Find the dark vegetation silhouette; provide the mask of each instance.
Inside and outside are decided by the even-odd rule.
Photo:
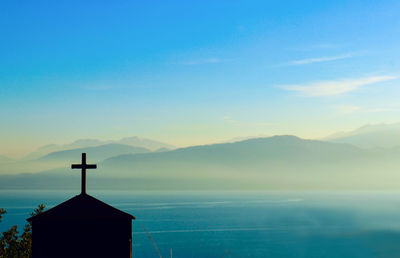
[[[13,226],[5,232],[0,233],[0,258],[31,258],[32,256],[31,245],[32,247],[32,225],[29,221],[24,227],[23,232],[19,233],[17,224]],[[40,214],[44,211],[45,205],[41,204],[31,213],[31,216],[35,216]],[[0,222],[2,221],[3,215],[7,213],[5,209],[0,208]]]

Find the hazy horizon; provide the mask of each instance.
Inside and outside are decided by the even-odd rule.
[[[400,123],[396,123],[390,124],[382,123],[380,124],[366,124],[358,128],[354,128],[353,130],[340,131],[336,131],[327,135],[324,135],[320,137],[304,137],[300,135],[292,134],[283,134],[285,133],[267,135],[269,134],[247,135],[242,135],[230,138],[215,139],[214,141],[196,142],[191,144],[183,145],[177,145],[173,142],[162,141],[158,139],[149,138],[136,135],[131,135],[123,136],[119,138],[97,138],[93,137],[89,138],[77,138],[72,140],[68,142],[50,142],[42,143],[26,150],[22,152],[14,153],[7,153],[8,146],[3,146],[5,151],[2,153],[0,148],[0,155],[10,158],[18,159],[23,157],[31,153],[49,145],[57,145],[61,146],[71,144],[83,140],[98,140],[103,142],[104,144],[112,142],[117,142],[120,140],[133,137],[134,138],[157,141],[162,143],[169,144],[177,148],[183,148],[188,147],[214,144],[245,140],[245,139],[269,137],[283,135],[292,135],[303,139],[318,140],[327,140],[331,137],[336,136],[341,136],[355,132],[361,129],[366,127],[383,126],[399,126],[399,133],[400,131]]]

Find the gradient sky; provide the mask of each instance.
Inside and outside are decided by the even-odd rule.
[[[319,138],[338,131],[354,129],[367,123],[389,123],[400,122],[400,78],[400,1],[234,1],[0,1],[0,154],[17,156],[49,143],[66,143],[81,138],[115,139],[135,135],[161,140],[180,146],[218,142],[236,137],[281,134],[293,134],[308,138]]]

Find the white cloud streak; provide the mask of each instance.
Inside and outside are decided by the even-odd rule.
[[[341,55],[331,56],[321,57],[311,58],[296,60],[291,61],[286,64],[288,65],[305,65],[315,63],[327,62],[332,61],[350,58],[354,56],[353,54],[343,54]]]
[[[361,87],[365,85],[386,81],[391,80],[398,78],[398,76],[373,76],[369,77],[355,79],[347,79],[332,81],[323,81],[315,82],[307,84],[293,85],[289,85],[279,86],[279,88],[289,91],[297,92],[302,94],[302,95],[314,97],[321,96],[331,96],[338,95],[357,90]]]
[[[361,110],[361,107],[352,105],[341,105],[343,106],[339,106],[338,105],[337,110],[340,112],[344,114],[349,114],[354,113]]]
[[[364,108],[359,106],[351,105],[343,105],[335,107],[340,113],[347,115],[347,114],[360,113],[376,113],[389,112],[395,110],[392,108],[381,107],[377,108]]]
[[[233,117],[229,116],[224,116],[223,119],[225,122],[232,123],[236,123],[239,121],[237,121],[231,118]]]

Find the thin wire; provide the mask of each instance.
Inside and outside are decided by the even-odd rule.
[[[152,238],[150,234],[146,229],[143,224],[141,224],[143,229],[147,234],[149,238],[152,242],[160,258],[162,258],[162,257],[156,245],[156,244]]]

